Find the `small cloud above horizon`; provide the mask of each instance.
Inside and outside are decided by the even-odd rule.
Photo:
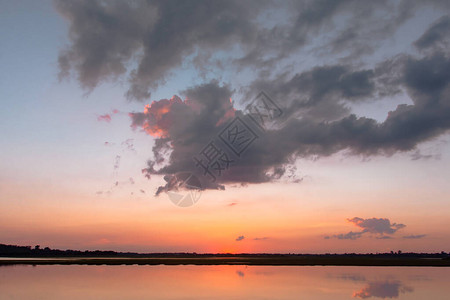
[[[419,239],[423,238],[427,236],[427,234],[421,234],[417,235],[413,235],[403,236],[404,239]]]
[[[373,234],[376,239],[393,239],[392,235],[402,228],[406,227],[406,225],[398,223],[391,223],[389,219],[385,218],[376,218],[364,219],[359,217],[355,217],[351,219],[347,219],[347,221],[364,230],[357,232],[351,231],[347,233],[335,234],[330,236],[328,235],[323,238],[325,239],[329,239],[333,238],[340,239],[355,240],[360,238],[364,235],[369,234],[371,238]]]

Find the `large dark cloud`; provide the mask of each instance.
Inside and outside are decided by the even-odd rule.
[[[347,150],[356,155],[391,155],[396,152],[414,150],[419,143],[429,140],[446,132],[450,127],[450,101],[449,97],[450,79],[450,59],[446,54],[436,53],[428,57],[422,58],[403,56],[396,58],[395,69],[391,76],[391,63],[384,73],[379,66],[374,69],[354,70],[344,66],[326,66],[303,72],[285,81],[274,82],[273,89],[274,98],[285,110],[280,126],[262,133],[258,133],[259,137],[247,150],[241,159],[236,159],[227,171],[223,173],[216,183],[210,187],[216,188],[227,183],[255,183],[272,181],[285,175],[287,168],[298,158],[318,155],[327,156],[342,150]],[[220,86],[216,81],[186,90],[184,94],[187,100],[164,100],[152,102],[152,111],[157,111],[157,107],[168,105],[163,115],[148,112],[131,114],[134,126],[141,126],[148,131],[149,124],[159,124],[158,130],[163,130],[164,136],[156,135],[157,139],[153,150],[155,159],[149,161],[148,174],[171,174],[196,169],[192,158],[218,136],[219,132],[236,116],[248,121],[248,114],[235,109],[229,99],[233,94],[228,86]],[[402,104],[388,114],[387,118],[381,123],[371,118],[357,116],[349,112],[346,103],[368,99],[378,93],[386,93],[390,88],[379,82],[379,78],[392,77],[388,82],[398,82],[398,87],[406,90],[414,104]],[[161,154],[165,151],[171,152],[165,159]],[[159,163],[162,168],[154,168]]]
[[[116,80],[121,76],[129,76],[127,96],[131,99],[146,99],[151,91],[170,78],[170,74],[189,59],[202,72],[207,72],[212,56],[220,51],[230,54],[220,65],[227,70],[252,70],[248,86],[233,86],[209,80],[181,92],[180,96],[151,102],[143,111],[130,113],[133,127],[142,129],[156,139],[153,154],[143,172],[148,176],[166,175],[167,184],[158,191],[165,191],[177,186],[172,177],[179,172],[195,172],[206,179],[194,158],[212,141],[222,148],[228,149],[219,139],[219,134],[236,117],[250,124],[257,137],[241,156],[222,150],[230,159],[226,169],[214,181],[204,180],[202,188],[224,188],[225,184],[242,184],[268,182],[285,178],[296,181],[294,164],[297,159],[310,156],[326,156],[344,150],[357,155],[391,155],[397,152],[416,150],[417,145],[447,132],[450,127],[450,60],[447,48],[449,16],[440,17],[420,34],[414,44],[419,54],[400,54],[369,65],[358,60],[364,54],[370,53],[425,4],[445,10],[449,6],[447,1],[376,1],[363,4],[356,0],[279,2],[275,1],[68,1],[55,1],[56,8],[69,22],[69,46],[60,52],[59,61],[61,77],[74,71],[83,87],[89,91],[105,80]],[[253,125],[247,112],[239,110],[231,100],[239,90],[249,100],[260,90],[266,90],[283,111],[276,125],[266,132]],[[409,97],[413,103],[399,105],[381,121],[352,114],[351,105],[390,97],[402,93]],[[328,55],[333,63],[318,62],[308,69],[287,70],[306,46],[313,50],[315,59]],[[357,238],[359,233],[348,233],[340,238]],[[275,67],[273,72],[267,72],[269,66]]]

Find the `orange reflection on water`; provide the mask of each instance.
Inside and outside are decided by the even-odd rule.
[[[199,266],[189,265],[167,266],[153,266],[123,265],[117,266],[42,265],[38,266],[20,266],[0,267],[0,299],[179,299],[301,299],[350,299],[354,297],[365,298],[432,299],[445,299],[450,292],[450,288],[445,280],[450,274],[450,268],[361,267],[255,266],[232,265],[224,266]]]

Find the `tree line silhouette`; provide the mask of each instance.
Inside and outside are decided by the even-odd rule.
[[[0,244],[0,257],[208,257],[212,256],[217,257],[253,257],[257,256],[272,257],[289,257],[304,256],[327,257],[354,257],[407,258],[437,258],[450,259],[450,254],[443,251],[439,253],[404,253],[400,250],[395,252],[391,251],[388,253],[373,253],[359,254],[355,253],[333,254],[329,253],[323,254],[304,254],[288,253],[284,254],[274,253],[241,253],[237,254],[223,253],[202,253],[188,252],[166,253],[145,253],[123,252],[96,250],[87,250],[83,251],[77,250],[67,250],[51,249],[48,247],[43,248],[39,245],[33,246],[24,246]]]

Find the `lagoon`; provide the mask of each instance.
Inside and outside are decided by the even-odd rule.
[[[256,266],[234,265],[70,265],[11,265],[0,267],[0,299],[176,299],[290,299],[384,299],[447,299],[450,294],[450,268],[444,267],[377,267],[355,266]]]

